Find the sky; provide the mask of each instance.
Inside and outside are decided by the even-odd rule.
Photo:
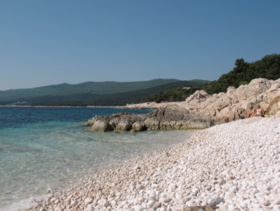
[[[160,78],[169,79],[190,80],[195,79],[216,80],[223,74],[232,70],[236,59],[241,58],[248,62],[257,61],[269,54],[280,53],[280,25],[280,0],[274,0],[80,0],[0,0],[0,90],[28,88],[65,83],[75,84],[90,81],[140,81]]]

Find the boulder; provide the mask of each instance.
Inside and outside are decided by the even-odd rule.
[[[137,121],[133,123],[132,126],[132,131],[134,132],[146,130],[146,128],[143,122],[141,121]]]
[[[209,104],[209,108],[210,106],[220,111],[221,110],[226,107],[230,105],[231,103],[231,101],[226,94],[227,93],[219,93],[221,94],[217,95],[217,97],[215,101],[210,105]]]
[[[186,102],[189,102],[193,100],[198,100],[200,102],[208,97],[209,95],[206,91],[202,90],[197,90],[193,95],[189,96],[186,100]]]
[[[231,86],[229,87],[228,88],[226,94],[229,99],[230,99],[232,103],[238,103],[239,102],[237,96],[235,95],[236,89],[235,87]]]
[[[120,120],[114,129],[114,130],[119,131],[129,131],[133,128],[132,127],[133,122],[128,118],[120,118]]]
[[[149,130],[159,130],[160,128],[160,124],[158,123],[160,123],[157,119],[150,117],[148,117],[144,122],[145,127]]]
[[[91,126],[91,130],[93,130],[99,132],[103,132],[112,131],[113,129],[109,123],[110,122],[106,121],[106,119],[100,119],[93,122],[95,123]]]
[[[243,85],[239,86],[236,90],[235,94],[237,98],[238,101],[240,102],[248,99],[250,96],[249,90],[246,89],[246,85]]]
[[[272,100],[271,101],[267,109],[268,116],[269,115],[274,115],[278,116],[280,114],[279,110],[280,112],[280,95],[276,97]]]

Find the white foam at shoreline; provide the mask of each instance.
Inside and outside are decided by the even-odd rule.
[[[0,209],[2,210],[0,211],[23,211],[30,208],[34,207],[37,203],[39,201],[47,199],[50,195],[51,194],[47,194],[45,195],[30,197],[26,199],[24,199],[13,204],[5,207]]]
[[[189,140],[161,153],[150,155],[140,156],[125,163],[120,168],[108,171],[100,175],[93,175],[83,181],[79,184],[56,193],[48,202],[41,204],[41,208],[45,205],[47,209],[64,208],[83,210],[146,210],[150,209],[159,210],[180,210],[188,206],[201,206],[209,204],[220,206],[219,210],[280,210],[280,204],[279,196],[280,192],[280,118],[252,118],[215,126],[205,130],[195,132]],[[40,206],[33,209],[38,210]]]

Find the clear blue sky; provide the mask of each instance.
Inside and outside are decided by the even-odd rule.
[[[280,53],[280,0],[146,0],[4,0],[0,0],[0,90],[35,87],[63,83],[70,83],[74,84],[89,81],[134,81],[149,80],[159,78],[170,78],[183,80],[200,79],[214,80],[233,69],[236,58],[243,58],[248,62],[257,61],[267,54]]]

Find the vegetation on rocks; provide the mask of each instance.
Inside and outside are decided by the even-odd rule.
[[[280,54],[272,54],[264,57],[260,60],[252,63],[247,62],[242,58],[236,59],[235,63],[235,67],[231,71],[226,74],[223,74],[218,80],[207,83],[200,86],[193,86],[188,90],[184,89],[183,86],[170,90],[160,92],[154,95],[143,98],[140,102],[146,102],[150,101],[157,102],[162,102],[183,101],[189,96],[193,94],[196,90],[205,90],[207,93],[212,94],[222,92],[226,92],[229,86],[237,87],[241,85],[248,84],[252,80],[256,78],[264,78],[274,80],[280,78]]]

